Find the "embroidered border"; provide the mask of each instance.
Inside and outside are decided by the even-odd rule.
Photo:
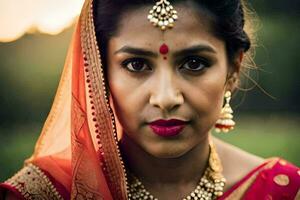
[[[101,61],[100,51],[98,47],[93,19],[93,0],[87,0],[84,5],[80,21],[81,25],[81,43],[82,47],[86,79],[86,83],[88,88],[88,93],[90,100],[87,104],[91,107],[95,130],[96,137],[98,146],[99,158],[101,162],[101,166],[114,199],[127,199],[127,180],[125,168],[119,149],[114,114],[110,106],[109,101],[108,90],[105,84],[104,70]]]
[[[47,176],[36,166],[32,164],[28,164],[18,172],[11,178],[6,181],[5,182],[5,183],[10,185],[18,190],[26,200],[36,199],[47,200],[45,199],[60,200],[64,200],[55,188]]]

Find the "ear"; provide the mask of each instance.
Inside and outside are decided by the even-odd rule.
[[[239,83],[239,77],[242,64],[242,62],[244,58],[244,51],[240,50],[234,58],[233,62],[230,65],[227,76],[226,85],[226,90],[231,90],[229,91],[234,92],[237,87],[238,87]]]

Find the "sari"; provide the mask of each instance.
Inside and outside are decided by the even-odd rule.
[[[105,78],[95,32],[93,17],[93,0],[86,0],[83,7],[73,35],[56,95],[51,109],[35,147],[33,155],[25,161],[25,166],[15,175],[0,185],[0,200],[8,191],[12,193],[19,199],[86,199],[123,200],[128,199],[126,171],[120,152],[118,142],[122,135],[122,127],[115,116],[113,102],[105,82]],[[274,158],[268,160],[263,164],[254,169],[246,176],[218,199],[226,200],[237,199],[290,199],[299,198],[300,173],[298,168],[279,158]]]

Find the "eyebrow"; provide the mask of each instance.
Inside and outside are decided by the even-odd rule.
[[[182,55],[191,54],[195,54],[200,52],[204,52],[217,53],[211,46],[202,44],[198,44],[187,48],[176,51],[173,54],[174,57],[177,57]],[[114,54],[123,53],[127,53],[136,55],[140,56],[157,57],[158,55],[158,53],[152,52],[152,51],[141,48],[133,47],[125,45],[114,53]]]
[[[123,53],[127,53],[141,56],[156,57],[158,56],[158,54],[148,50],[141,48],[132,47],[128,46],[124,46],[120,49],[118,50],[113,54]]]
[[[215,54],[217,53],[211,46],[202,44],[197,44],[199,45],[196,45],[183,49],[176,51],[173,53],[174,57],[176,57],[189,54],[196,54],[200,52],[206,52],[215,53]]]

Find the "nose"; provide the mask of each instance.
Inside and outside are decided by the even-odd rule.
[[[153,86],[151,86],[152,90],[151,95],[149,101],[150,104],[161,109],[165,111],[169,111],[175,108],[180,106],[184,102],[184,98],[181,91],[178,88],[174,80],[176,79],[176,75],[172,74],[172,72],[160,72],[156,78],[153,84]]]

